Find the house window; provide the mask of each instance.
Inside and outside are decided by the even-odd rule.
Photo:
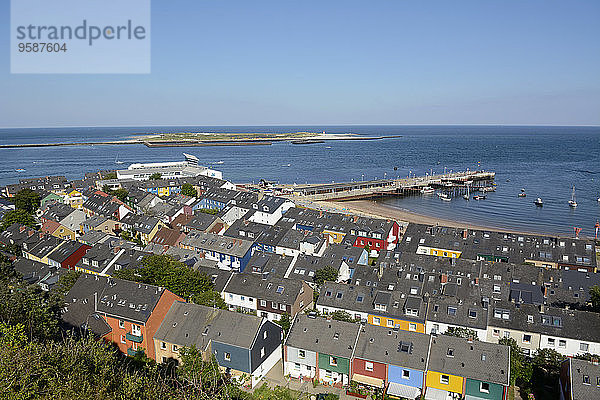
[[[285,311],[286,309],[286,305],[284,304],[280,304],[279,307],[281,311]]]
[[[167,346],[165,342],[161,342],[160,347],[162,350],[166,350]]]
[[[272,302],[271,306],[273,309],[277,309],[278,307],[277,303],[276,302]]]
[[[583,375],[583,384],[590,385],[590,379],[588,375]]]
[[[448,385],[449,383],[449,375],[441,375],[440,378],[440,383],[443,384]]]
[[[448,306],[447,311],[448,315],[456,315],[457,308],[452,306]]]
[[[119,328],[124,328],[125,326],[124,327],[124,322],[123,320],[119,320]]]
[[[531,343],[531,335],[527,334],[524,334],[523,337],[523,343]]]
[[[580,343],[580,351],[588,352],[589,348],[589,344],[585,343]]]
[[[469,309],[468,314],[469,314],[469,318],[477,318],[477,311],[472,309]]]
[[[227,361],[231,361],[231,354],[227,352],[225,352],[224,355],[224,360]]]
[[[416,323],[409,323],[409,331],[415,331],[417,330],[417,326]]]
[[[141,336],[141,330],[140,326],[133,324],[132,325],[132,331],[131,333],[136,336]]]
[[[402,378],[406,379],[410,379],[410,371],[408,370],[403,370],[402,373]]]
[[[489,391],[490,387],[489,383],[485,382],[480,382],[480,392],[484,393],[489,394]]]
[[[268,335],[268,332],[265,330],[263,333],[263,339],[266,339]]]
[[[265,356],[265,348],[263,348],[265,347],[261,348],[260,355],[261,358]]]
[[[266,300],[260,300],[260,304],[262,307],[266,307]]]
[[[365,364],[365,370],[368,371],[372,372],[374,367],[373,363],[371,362],[366,361]]]
[[[454,349],[452,348],[448,348],[447,352],[447,356],[450,357],[454,357]]]
[[[559,340],[559,347],[562,348],[566,348],[566,340],[561,340],[563,339]]]
[[[501,292],[500,287],[499,285],[494,285],[493,288],[493,292],[495,293],[499,293]]]
[[[373,317],[373,324],[378,325],[380,324],[380,318],[378,317]]]
[[[394,321],[392,319],[388,319],[387,322],[387,327],[393,327],[394,325]]]
[[[548,338],[548,346],[554,347],[555,345],[555,339],[551,338]]]
[[[335,357],[330,356],[330,364],[331,366],[335,366],[339,365],[337,363],[337,358]]]
[[[299,363],[295,363],[295,369],[296,371],[300,371],[300,365]]]
[[[121,335],[120,338],[121,343],[126,343],[125,338],[125,336],[123,335]]]
[[[493,329],[493,336],[498,337],[500,333],[500,330],[498,329]]]
[[[298,350],[298,358],[303,359],[305,358],[305,350]]]
[[[173,345],[172,348],[173,352],[177,352],[178,351],[178,347],[177,345]]]

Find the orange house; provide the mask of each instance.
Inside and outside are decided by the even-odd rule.
[[[161,287],[112,278],[108,278],[107,283],[97,296],[96,303],[96,312],[102,316],[111,328],[111,332],[105,335],[104,338],[116,344],[123,353],[132,356],[143,350],[148,358],[155,359],[153,337],[174,301],[185,301],[170,291]]]

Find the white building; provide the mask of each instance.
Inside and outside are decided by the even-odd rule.
[[[200,175],[222,179],[222,172],[198,165],[199,159],[192,155],[184,153],[185,161],[175,162],[151,163],[138,163],[132,164],[125,170],[117,170],[117,179],[148,180],[154,173],[159,173],[163,179],[179,178],[188,177],[192,177]]]

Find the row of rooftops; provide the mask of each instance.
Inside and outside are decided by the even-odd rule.
[[[442,335],[432,336],[425,334],[390,329],[373,325],[364,325],[339,321],[299,314],[295,319],[285,342],[285,346],[351,359],[355,358],[423,371],[436,371],[508,386],[510,369],[510,350],[507,346]]]
[[[415,224],[410,223],[404,235],[403,239],[398,246],[399,250],[410,253],[416,253],[419,247],[423,247],[461,252],[460,258],[475,260],[484,258],[499,259],[515,263],[523,263],[529,260],[543,262],[579,266],[596,267],[595,244],[593,240],[546,236],[540,236],[490,231]]]

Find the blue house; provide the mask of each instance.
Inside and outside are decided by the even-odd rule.
[[[351,379],[362,385],[381,388],[386,388],[386,395],[391,398],[417,398],[423,391],[425,373],[428,355],[430,336],[421,333],[411,332],[367,324],[360,329],[353,360],[353,375]]]
[[[182,248],[195,251],[199,254],[203,254],[206,259],[217,261],[219,269],[243,272],[250,260],[255,249],[255,243],[248,240],[217,235],[216,234],[193,231],[188,234],[178,245]]]

